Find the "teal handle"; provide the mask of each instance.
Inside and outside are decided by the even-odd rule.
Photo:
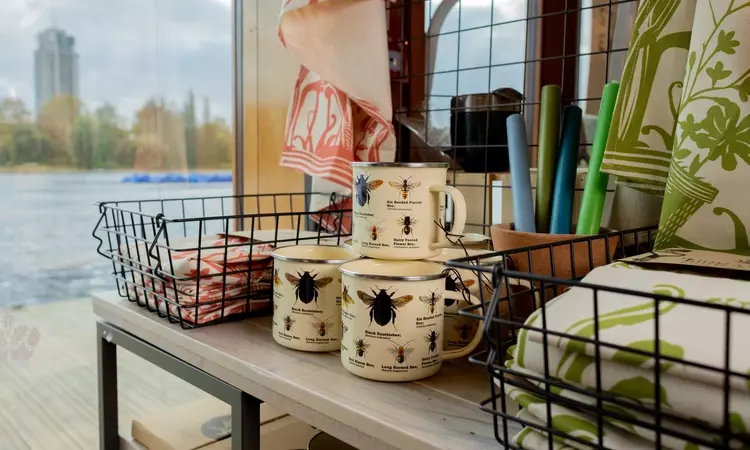
[[[567,105],[563,113],[560,149],[555,180],[550,231],[554,234],[571,234],[572,228],[573,202],[574,198],[580,136],[580,129],[582,117],[582,110],[577,105]]]
[[[536,192],[536,203],[535,220],[537,233],[548,233],[550,229],[551,207],[553,188],[557,159],[557,151],[560,127],[561,87],[556,85],[543,86],[542,92],[538,150]]]
[[[619,87],[619,83],[615,81],[605,84],[600,105],[590,157],[588,170],[577,223],[576,234],[591,235],[599,233],[609,177],[607,173],[601,173],[601,167]]]

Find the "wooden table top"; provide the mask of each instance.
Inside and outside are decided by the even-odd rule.
[[[405,383],[389,383],[366,380],[352,375],[341,366],[339,353],[313,353],[291,350],[276,344],[271,335],[271,317],[262,317],[191,330],[185,330],[120,297],[114,291],[96,295],[93,303],[94,311],[102,320],[118,327],[261,400],[270,404],[360,449],[496,449],[500,446],[495,440],[491,415],[480,410],[477,403],[490,395],[488,376],[482,367],[471,365],[465,360],[445,362],[437,375],[420,381]],[[520,430],[508,430],[511,436]]]

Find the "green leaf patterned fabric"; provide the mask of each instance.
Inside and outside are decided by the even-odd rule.
[[[718,368],[723,367],[725,312],[663,300],[658,302],[641,297],[600,291],[598,295],[598,327],[594,327],[593,297],[590,289],[574,287],[530,316],[526,326],[539,327],[544,313],[548,331],[570,334],[582,339],[594,338],[623,348],[600,347],[598,365],[594,345],[576,339],[549,335],[546,340],[540,331],[522,329],[508,366],[517,372],[543,378],[544,373],[583,389],[599,389],[648,407],[655,405],[655,359],[652,353],[658,350],[660,355],[704,364]],[[750,282],[723,279],[718,283],[712,278],[690,274],[631,269],[629,264],[617,263],[598,268],[584,278],[585,282],[696,300],[710,303],[750,309]],[[659,359],[661,409],[676,415],[698,420],[721,427],[724,421],[723,376],[674,361]],[[750,429],[750,384],[746,378],[732,377],[729,408],[731,429],[744,434]],[[732,370],[738,373],[750,373],[750,353],[745,348],[750,339],[750,316],[738,314],[732,320],[730,353]],[[541,423],[548,424],[545,400],[523,390],[514,394],[516,401],[533,412],[539,409]],[[656,435],[650,429],[605,417],[608,425],[653,443]],[[718,436],[667,419],[662,423],[691,436],[714,442]],[[604,402],[603,408],[648,422],[654,417],[621,406]],[[571,390],[555,386],[550,392],[588,404],[595,404],[596,400]],[[662,436],[665,448],[693,448],[683,439]],[[659,340],[654,339],[654,321],[658,310],[660,327]],[[726,47],[733,48],[732,36],[727,36]],[[546,449],[547,439],[542,432],[531,430],[542,437]],[[543,384],[534,382],[539,389],[546,389]],[[560,441],[556,444],[581,445]]]
[[[695,55],[689,53],[696,0],[642,0],[637,13],[607,143],[606,151],[601,170],[617,176],[617,182],[648,193],[661,195],[665,189],[673,145],[673,135],[686,68],[695,64]],[[724,44],[727,48],[734,48],[732,37],[725,37]]]
[[[664,196],[655,249],[678,247],[719,251],[750,256],[750,239],[746,230],[750,224],[750,210],[740,193],[750,185],[750,43],[750,0],[642,0],[638,9],[601,170],[617,176],[618,183],[647,193]]]
[[[750,32],[750,0],[713,0],[697,2],[690,46],[690,60],[694,62],[685,73],[674,137],[673,151],[655,248],[678,247],[719,251],[750,256],[750,243],[746,229],[750,223],[750,210],[742,193],[750,184]]]

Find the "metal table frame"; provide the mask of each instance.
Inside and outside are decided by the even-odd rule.
[[[232,421],[232,450],[260,450],[260,400],[244,392],[129,333],[106,322],[97,321],[98,360],[98,379],[100,450],[118,450],[120,443],[118,424],[117,359],[117,347],[120,346],[198,388],[230,405]]]

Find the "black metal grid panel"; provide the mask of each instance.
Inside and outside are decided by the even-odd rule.
[[[730,334],[733,320],[750,314],[750,310],[729,305],[587,283],[580,281],[591,270],[621,258],[651,252],[656,234],[655,226],[594,236],[586,236],[566,241],[463,258],[448,262],[450,267],[472,270],[478,278],[494,286],[492,298],[481,298],[481,304],[467,307],[460,314],[484,322],[485,350],[471,357],[472,362],[486,367],[489,374],[490,397],[479,406],[493,416],[495,435],[502,448],[520,448],[512,443],[513,434],[523,425],[544,433],[549,449],[565,440],[578,448],[604,448],[603,425],[636,426],[654,433],[653,448],[663,448],[663,442],[668,437],[684,440],[702,448],[746,448],[750,443],[750,434],[733,421],[730,406],[730,383],[749,383],[750,375],[731,370],[730,351]],[[658,346],[653,350],[624,347],[600,338],[600,317],[597,312],[602,292],[631,295],[654,303],[654,340],[659,341],[660,303],[669,302],[694,306],[710,311],[721,311],[724,318],[723,345],[715,350],[723,355],[723,365],[715,367],[687,357],[678,358],[661,351]],[[521,329],[531,330],[542,334],[545,350],[550,340],[564,338],[594,346],[596,387],[588,388],[554,377],[547,350],[544,354],[544,374],[534,377],[506,365]],[[708,423],[666,410],[661,397],[662,388],[661,379],[662,364],[680,364],[700,371],[705,375],[720,376],[723,384],[722,424]],[[602,387],[600,354],[603,349],[613,349],[653,362],[653,402],[637,402],[605,392]],[[574,287],[583,295],[589,291],[595,318],[593,336],[589,339],[572,334],[550,331],[547,327],[548,314],[544,307],[549,300]],[[590,440],[553,428],[551,405],[559,405],[589,416],[597,421],[597,437]],[[513,386],[523,388],[544,399],[547,415],[542,424],[530,422],[516,416],[506,395]],[[541,308],[541,327],[525,324],[529,314]],[[576,397],[560,395],[560,388],[580,395]],[[525,284],[526,290],[511,289],[511,285]],[[493,266],[483,261],[504,261]],[[627,412],[644,414],[640,418]]]
[[[184,328],[192,328],[244,318],[253,313],[262,313],[269,310],[273,279],[271,250],[282,245],[330,243],[341,245],[348,235],[343,225],[350,220],[351,210],[337,209],[343,198],[337,194],[313,193],[266,194],[107,202],[98,204],[100,216],[92,234],[99,243],[97,252],[112,262],[112,275],[116,280],[119,295]],[[329,197],[331,208],[321,212],[308,212],[306,208],[311,197],[321,195]],[[306,232],[311,218],[322,223],[328,223],[332,232]],[[178,270],[174,265],[195,260],[194,266]]]
[[[529,147],[535,156],[538,139],[538,111],[542,86],[549,84],[561,84],[563,105],[576,104],[584,110],[584,121],[579,152],[579,166],[586,166],[602,87],[608,81],[620,78],[637,4],[637,0],[400,0],[389,3],[391,64],[394,110],[398,141],[398,161],[443,160],[451,163],[450,183],[472,196],[466,231],[488,234],[492,223],[493,197],[510,188],[507,179],[502,187],[491,187],[499,172],[507,171],[507,145],[504,136],[505,121],[503,114],[475,116],[469,143],[461,136],[462,108],[457,105],[451,106],[451,98],[459,95],[488,93],[501,89],[513,88],[522,96],[518,100],[509,97],[504,107],[522,113],[525,118]]]

